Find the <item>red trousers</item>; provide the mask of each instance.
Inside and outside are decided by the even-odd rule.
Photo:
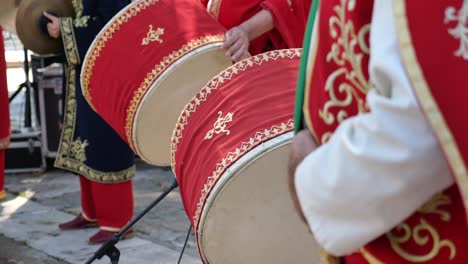
[[[134,208],[133,201],[132,182],[130,181],[119,183],[106,184],[102,183],[94,182],[80,175],[81,200],[83,216],[89,220],[96,220],[101,230],[118,231],[130,221],[133,215],[133,210]]]

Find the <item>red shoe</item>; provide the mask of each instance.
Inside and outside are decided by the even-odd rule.
[[[100,229],[97,233],[88,239],[89,244],[101,244],[106,242],[111,239],[116,232],[103,230]],[[120,240],[121,240],[132,237],[136,234],[135,233],[133,229],[129,229],[125,234],[121,236]]]
[[[89,221],[83,217],[81,213],[76,217],[76,218],[68,222],[60,224],[59,227],[60,229],[65,230],[69,230],[80,229],[96,227],[98,226],[96,222],[94,221]]]

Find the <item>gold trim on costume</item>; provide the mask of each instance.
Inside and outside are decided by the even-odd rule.
[[[227,124],[233,121],[233,113],[227,113],[223,118],[222,115],[222,111],[218,111],[218,118],[213,127],[213,128],[206,133],[205,140],[211,139],[215,134],[217,135],[223,133],[227,135],[231,134],[230,133],[230,130],[226,130],[226,128]]]
[[[383,264],[385,263],[381,261],[374,256],[363,247],[359,249],[359,251],[364,258],[368,263],[369,264]]]
[[[106,231],[114,232],[118,232],[122,229],[120,228],[110,227],[104,226],[100,226],[99,229]]]
[[[208,12],[214,16],[214,17],[218,19],[219,15],[220,5],[221,7],[222,0],[210,0],[208,3],[207,8]]]
[[[296,59],[300,57],[301,53],[301,49],[288,49],[284,50],[278,50],[269,52],[245,59],[228,68],[213,78],[200,91],[184,108],[177,122],[172,137],[171,152],[171,165],[174,172],[176,163],[175,158],[178,144],[181,138],[188,119],[192,113],[196,112],[197,107],[203,102],[207,100],[208,96],[221,85],[227,81],[231,80],[236,75],[256,65],[260,65],[264,62],[285,58]],[[194,222],[194,230],[197,230],[198,224],[202,210],[203,205],[207,197],[209,192],[214,186],[217,180],[228,167],[240,157],[252,149],[259,143],[264,142],[286,132],[293,130],[293,119],[279,125],[275,125],[268,129],[258,132],[247,141],[242,143],[233,151],[228,153],[220,162],[216,164],[215,169],[202,189],[196,211],[193,218]]]
[[[66,55],[67,61],[69,65],[76,65],[80,64],[80,59],[79,54],[78,47],[76,43],[76,38],[74,33],[73,24],[72,18],[68,17],[65,17],[60,19],[60,27],[62,38],[64,49]]]
[[[156,79],[160,77],[172,64],[181,58],[194,52],[201,47],[216,42],[222,42],[225,36],[220,34],[218,35],[207,35],[191,41],[182,46],[180,49],[175,51],[161,59],[147,75],[138,88],[134,93],[126,112],[125,132],[128,144],[135,152],[136,150],[132,136],[133,132],[133,125],[135,116],[141,101]]]
[[[90,16],[83,16],[84,7],[83,5],[83,1],[81,0],[72,0],[72,4],[75,10],[75,14],[76,14],[74,21],[73,19],[73,24],[78,28],[86,27],[88,26],[88,22],[90,18]]]
[[[93,72],[93,68],[95,64],[96,59],[99,57],[102,50],[106,45],[107,41],[113,38],[113,34],[118,31],[121,25],[127,22],[134,17],[151,5],[157,4],[158,0],[141,0],[132,3],[121,11],[111,19],[101,31],[90,46],[86,55],[82,72],[82,82],[81,82],[83,94],[85,98],[93,110],[95,109],[92,103],[92,99],[91,94],[89,88],[89,82]]]
[[[81,214],[83,218],[89,222],[94,222],[98,221],[96,219],[92,219],[83,212],[85,211],[82,211]]]
[[[65,96],[65,105],[62,131],[59,149],[57,155],[55,162],[55,167],[67,170],[76,173],[96,182],[112,183],[125,182],[135,175],[135,166],[116,172],[103,172],[92,169],[83,163],[82,156],[78,154],[78,159],[76,159],[76,149],[72,146],[77,142],[73,140],[76,120],[76,109],[77,105],[76,100],[76,72],[75,65],[68,65],[66,75],[67,82]],[[81,148],[84,145],[80,144]]]
[[[314,128],[313,123],[311,118],[311,114],[309,111],[310,94],[310,90],[312,89],[311,85],[312,73],[313,72],[316,60],[318,47],[318,43],[320,38],[320,33],[318,28],[320,13],[318,11],[315,19],[314,26],[312,34],[312,40],[310,44],[309,54],[308,59],[308,63],[306,69],[306,80],[304,89],[305,91],[304,99],[303,108],[304,119],[310,131],[314,138],[317,143],[321,142]],[[320,11],[320,6],[322,1],[318,3]]]
[[[413,45],[407,19],[406,12],[405,0],[396,0],[394,3],[394,12],[396,24],[396,29],[403,62],[405,66],[414,91],[419,103],[432,127],[433,131],[437,137],[444,152],[447,160],[452,170],[460,191],[465,208],[468,210],[468,174],[467,169],[456,142],[430,90],[418,61]]]
[[[148,45],[151,42],[156,42],[163,43],[163,40],[159,38],[160,36],[164,34],[164,28],[160,28],[159,26],[156,30],[153,29],[153,25],[149,25],[149,31],[148,31],[146,36],[142,41],[141,45],[144,46]]]

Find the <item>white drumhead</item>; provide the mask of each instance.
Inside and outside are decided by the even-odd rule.
[[[225,56],[225,51],[219,47],[223,44],[219,42],[204,46],[190,53],[177,61],[166,70],[162,76],[158,78],[143,98],[138,109],[134,120],[133,131],[133,141],[137,153],[143,159],[152,165],[165,166],[170,165],[171,147],[171,137],[180,113],[188,102],[196,95],[211,78],[225,69],[232,65],[230,59]]]
[[[287,169],[289,145],[294,133],[290,132],[267,142],[253,150],[236,162],[220,179],[208,198],[200,220],[198,236],[200,251],[205,263],[218,264],[231,264],[250,263],[261,264],[284,263],[319,263],[319,248],[305,223],[301,221],[294,209],[287,184]]]

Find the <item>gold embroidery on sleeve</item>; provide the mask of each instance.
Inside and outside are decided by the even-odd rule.
[[[449,259],[453,260],[456,254],[456,247],[452,240],[445,239],[441,239],[439,234],[436,228],[423,218],[421,218],[420,223],[413,227],[406,223],[402,223],[396,227],[397,231],[403,232],[403,235],[395,235],[393,231],[386,234],[386,235],[390,242],[392,249],[401,257],[409,262],[418,263],[429,261],[436,257],[442,249],[447,248],[450,253]],[[418,212],[426,214],[439,214],[442,221],[449,222],[451,218],[450,213],[439,208],[442,205],[446,205],[451,203],[450,197],[440,193],[435,195],[432,199],[421,207]],[[402,246],[410,241],[413,240],[418,246],[427,246],[432,240],[432,246],[428,253],[422,254],[416,254],[406,251]]]
[[[224,133],[229,136],[230,132],[230,131],[226,129],[227,124],[233,121],[233,113],[227,113],[223,118],[222,115],[222,111],[218,111],[218,118],[214,125],[213,129],[207,132],[206,137],[205,135],[205,140],[211,139],[214,135],[215,134],[219,134]]]
[[[336,15],[331,17],[329,22],[330,28],[330,37],[336,41],[332,44],[331,49],[327,55],[327,62],[332,62],[339,66],[327,79],[325,85],[325,90],[329,92],[330,99],[319,112],[319,116],[327,125],[331,125],[336,122],[340,123],[349,115],[345,109],[340,109],[336,115],[330,112],[330,108],[343,108],[350,105],[353,101],[357,101],[357,105],[359,113],[367,111],[367,107],[364,98],[361,96],[367,94],[369,87],[368,80],[363,73],[367,70],[362,60],[369,55],[369,47],[367,42],[370,31],[370,24],[363,25],[356,33],[355,27],[352,21],[346,19],[346,12],[354,10],[356,5],[355,0],[341,0],[339,5],[333,7]],[[347,82],[337,81],[341,78],[345,78]],[[352,70],[347,70],[349,65]]]
[[[160,36],[164,34],[164,28],[160,28],[159,26],[156,30],[153,29],[153,25],[149,25],[149,31],[148,31],[146,36],[142,41],[142,46],[148,45],[150,42],[154,42],[156,41],[160,43],[163,43],[163,40],[159,38]]]

